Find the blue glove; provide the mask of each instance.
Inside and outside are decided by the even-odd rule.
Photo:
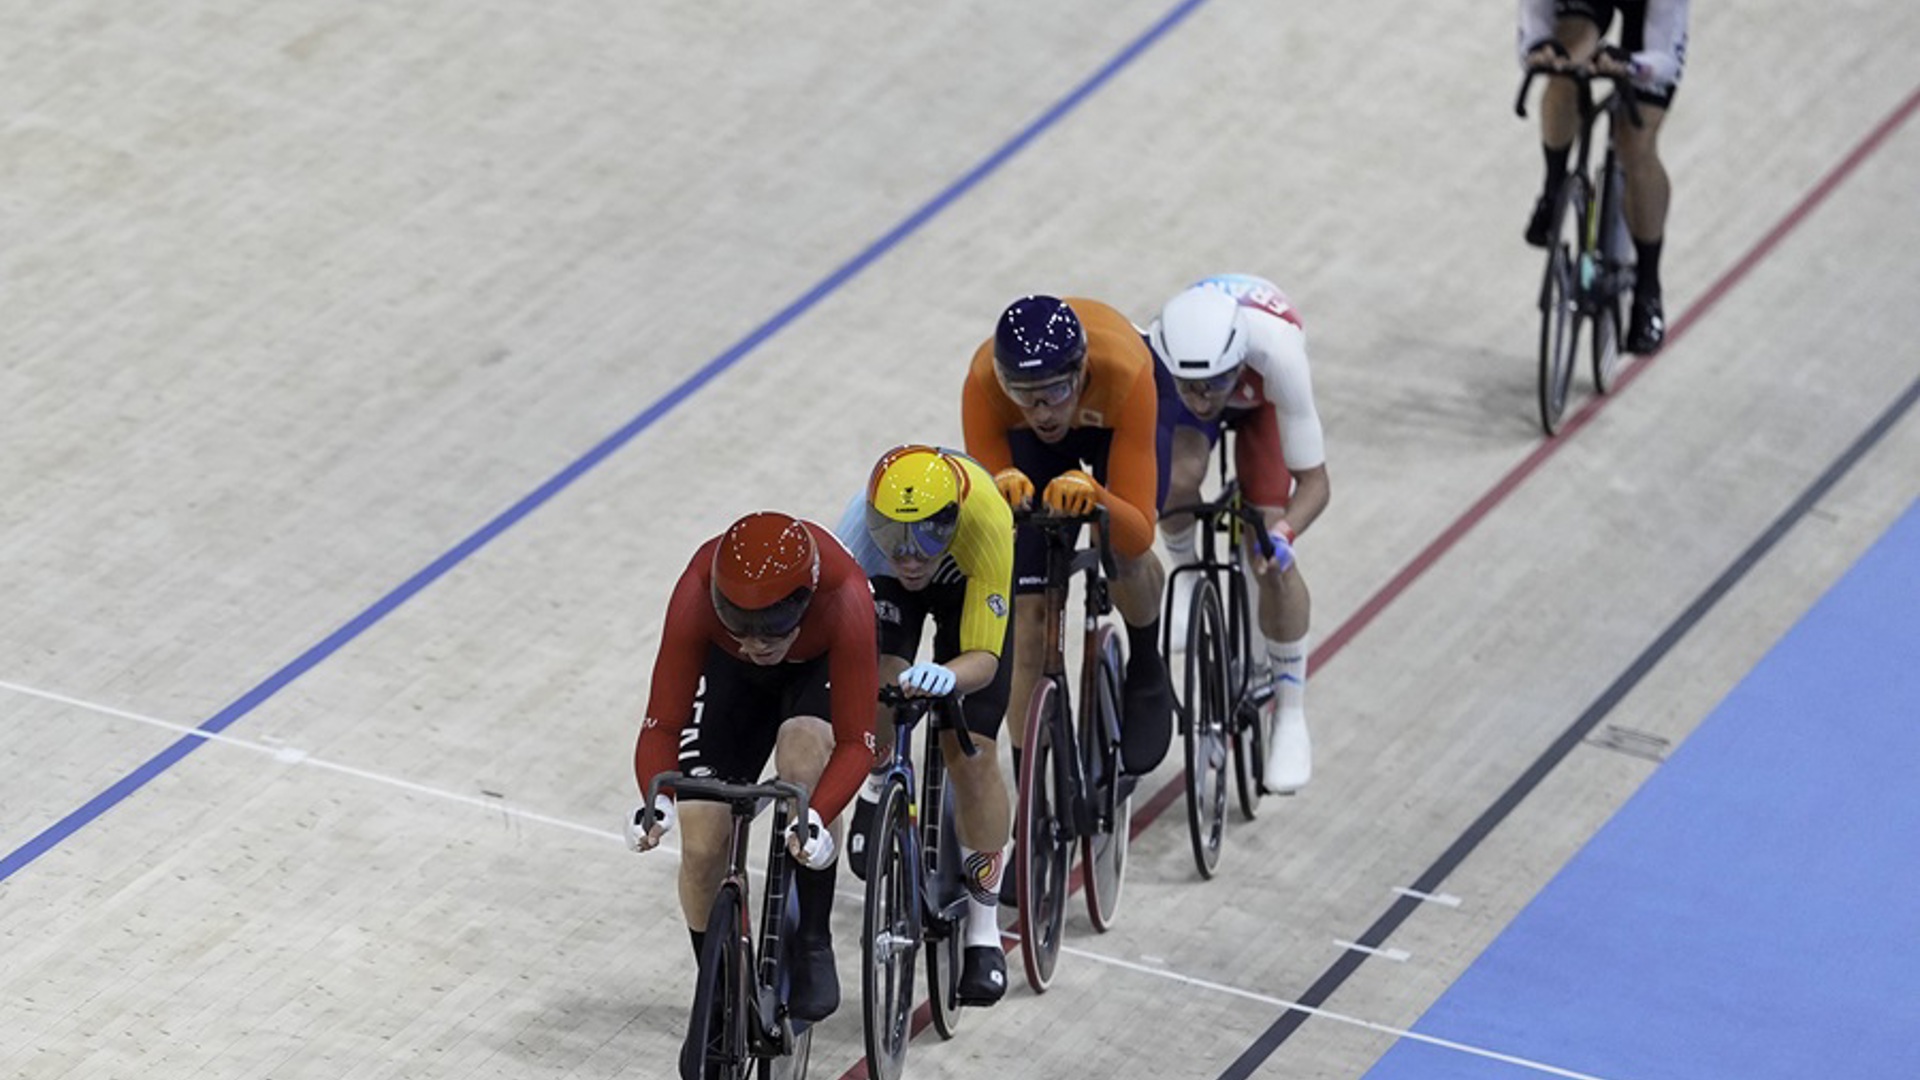
[[[902,672],[898,678],[898,685],[904,689],[917,691],[926,696],[943,696],[951,692],[956,684],[956,677],[950,669],[942,665],[933,663],[919,663]]]
[[[1294,532],[1286,523],[1282,522],[1268,534],[1273,550],[1270,558],[1275,572],[1284,573],[1293,566],[1295,559],[1293,548]]]

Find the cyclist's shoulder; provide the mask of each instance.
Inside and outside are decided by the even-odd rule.
[[[1069,296],[1066,301],[1080,319],[1087,339],[1087,363],[1091,377],[1116,376],[1130,379],[1140,371],[1152,368],[1152,357],[1144,339],[1132,321],[1114,307],[1100,301]]]

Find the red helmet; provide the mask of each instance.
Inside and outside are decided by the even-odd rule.
[[[764,511],[741,517],[726,530],[716,547],[712,567],[712,601],[721,623],[736,637],[780,638],[794,632],[803,617],[819,579],[819,554],[811,533],[801,521],[783,513]]]

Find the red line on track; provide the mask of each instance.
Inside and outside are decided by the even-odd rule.
[[[1310,654],[1309,669],[1317,672],[1537,470],[1610,401],[1616,399],[1659,354],[1628,366],[1607,397],[1592,397],[1564,425],[1559,436],[1541,442],[1333,632]],[[1798,203],[1675,320],[1661,349],[1664,353],[1762,262],[1920,107],[1920,86],[1912,92],[1804,196]],[[1175,778],[1151,796],[1134,814],[1129,837],[1137,837],[1184,794],[1184,778]],[[923,1001],[912,1017],[915,1036],[930,1022],[929,1006]],[[839,1080],[867,1080],[866,1062],[862,1058]],[[1074,890],[1080,883],[1079,875],[1074,875]]]

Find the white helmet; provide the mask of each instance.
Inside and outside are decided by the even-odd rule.
[[[1150,346],[1176,379],[1199,380],[1215,377],[1238,368],[1245,360],[1249,335],[1246,319],[1237,300],[1221,290],[1196,284],[1168,300],[1149,330]]]

